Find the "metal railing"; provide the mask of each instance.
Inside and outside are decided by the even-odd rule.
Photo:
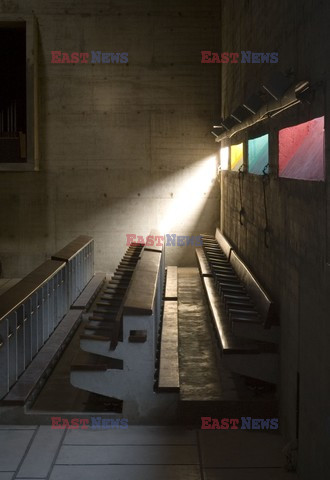
[[[17,284],[0,296],[0,399],[5,396],[50,336],[93,275],[94,243],[92,237],[79,237],[60,252],[70,251],[70,256],[65,259],[50,259],[25,277]]]
[[[92,237],[86,236],[79,236],[65,247],[51,257],[54,260],[64,261],[66,265],[65,269],[69,279],[67,286],[68,288],[68,294],[69,304],[72,305],[75,300],[80,294],[93,275],[94,271],[94,242]]]

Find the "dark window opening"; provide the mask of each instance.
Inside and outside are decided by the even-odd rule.
[[[26,22],[6,22],[0,24],[0,163],[19,163],[27,161],[26,144],[27,123],[26,100]]]

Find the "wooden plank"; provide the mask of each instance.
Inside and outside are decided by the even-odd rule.
[[[160,270],[161,256],[158,252],[148,251],[144,250],[141,258],[135,269],[124,306],[124,314],[151,315],[153,311],[157,285],[159,269]]]
[[[79,236],[51,257],[54,260],[62,260],[67,262],[73,258],[76,255],[84,248],[90,243],[93,241],[93,238],[89,236],[85,235],[80,235],[82,236]]]
[[[164,306],[161,341],[159,374],[158,387],[159,391],[179,391],[180,386],[179,375],[179,365],[178,342],[178,305],[177,301],[165,301]]]
[[[177,271],[177,267],[175,266],[168,266],[166,270],[167,270],[166,281],[165,291],[165,295],[164,299],[167,300],[177,300],[178,298],[178,288]]]
[[[1,296],[0,309],[0,321],[21,305],[22,303],[45,283],[66,265],[64,261],[48,260],[25,277],[15,285],[8,290]]]
[[[47,371],[56,363],[64,347],[68,342],[79,323],[83,310],[70,310],[60,323],[56,329],[24,372],[3,400],[2,403],[9,405],[24,405],[35,390],[41,379],[46,376]]]
[[[210,266],[203,249],[202,247],[199,247],[195,249],[197,260],[201,276],[211,277],[212,276],[212,272]]]
[[[212,322],[207,302],[203,289],[203,280],[197,268],[178,268],[179,300],[178,304],[179,324],[180,368],[180,399],[188,408],[184,408],[185,415],[189,418],[189,406],[196,402],[200,405],[211,405],[206,402],[236,400],[238,399],[230,372],[224,369],[218,359],[219,353],[217,344],[212,326]]]
[[[148,238],[147,236],[145,250],[151,251],[155,251],[160,253],[163,251],[164,243],[164,235],[162,234],[157,230],[151,230],[149,237],[151,237],[151,240],[149,245],[148,242]],[[157,240],[156,237],[161,237],[161,239],[157,238]],[[161,243],[161,245],[158,244]]]
[[[90,305],[103,285],[104,281],[106,277],[105,273],[96,273],[90,281],[77,299],[74,303],[71,308],[76,309],[87,309]]]

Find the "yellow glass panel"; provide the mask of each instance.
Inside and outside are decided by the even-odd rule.
[[[239,169],[243,164],[243,143],[239,143],[241,144],[233,145],[231,147],[231,170],[236,171],[240,170]]]

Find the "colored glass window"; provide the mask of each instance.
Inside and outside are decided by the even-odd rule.
[[[307,180],[321,181],[325,179],[324,156],[324,117],[319,117],[307,122],[291,127],[283,129],[279,131],[279,177]]]

